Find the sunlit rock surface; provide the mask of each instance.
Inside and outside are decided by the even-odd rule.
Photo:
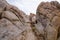
[[[25,13],[14,6],[13,6],[9,4],[4,0],[0,0],[0,40],[35,40],[36,38],[33,32],[32,31],[31,26],[30,28],[30,23],[28,22],[30,22],[29,18]]]

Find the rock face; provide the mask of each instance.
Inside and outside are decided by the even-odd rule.
[[[14,6],[13,6],[9,4],[4,0],[0,0],[0,40],[35,40],[35,35],[34,35],[30,26],[30,23],[28,23],[29,21],[28,17],[25,13]]]
[[[37,9],[36,15],[31,13],[30,15],[26,15],[23,11],[19,10],[18,8],[7,3],[6,0],[0,0],[0,40],[60,40],[60,5],[57,1],[47,2],[43,2],[40,4],[39,5]]]
[[[40,37],[39,35],[39,37],[43,39],[40,40],[44,39],[42,40],[60,40],[60,5],[57,1],[54,1],[50,2],[43,2],[38,6],[36,14],[36,19],[37,21],[36,28],[39,32]],[[41,37],[41,35],[42,35],[42,36]]]

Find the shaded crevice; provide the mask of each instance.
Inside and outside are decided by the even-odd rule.
[[[2,19],[2,13],[0,13],[0,19]]]
[[[57,40],[60,36],[60,28],[59,26],[58,31]]]
[[[36,29],[35,24],[31,23],[31,27],[34,34],[37,38],[37,40],[42,40],[40,39],[45,40],[45,36],[41,34],[37,34],[38,30]]]

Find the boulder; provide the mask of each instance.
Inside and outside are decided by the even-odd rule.
[[[36,38],[33,32],[32,31],[31,26],[30,28],[30,23],[27,22],[29,22],[29,18],[24,12],[20,10],[16,7],[7,3],[6,0],[0,0],[0,40],[36,40]]]
[[[58,32],[60,25],[60,6],[59,2],[55,1],[50,1],[52,2],[41,2],[38,7],[36,13],[36,19],[37,21],[36,28],[39,32],[39,33],[43,35],[44,39],[45,40],[58,40],[58,39],[60,36],[58,37],[57,38],[59,31]],[[38,25],[39,25],[39,26],[38,27]],[[42,31],[42,32],[41,33],[41,31]]]

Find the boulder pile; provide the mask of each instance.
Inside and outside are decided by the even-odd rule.
[[[0,40],[60,40],[60,6],[59,2],[55,1],[47,2],[41,2],[37,8],[36,15],[32,13],[30,15],[26,15],[22,10],[20,10],[16,7],[6,2],[8,1],[5,0],[0,0]]]

